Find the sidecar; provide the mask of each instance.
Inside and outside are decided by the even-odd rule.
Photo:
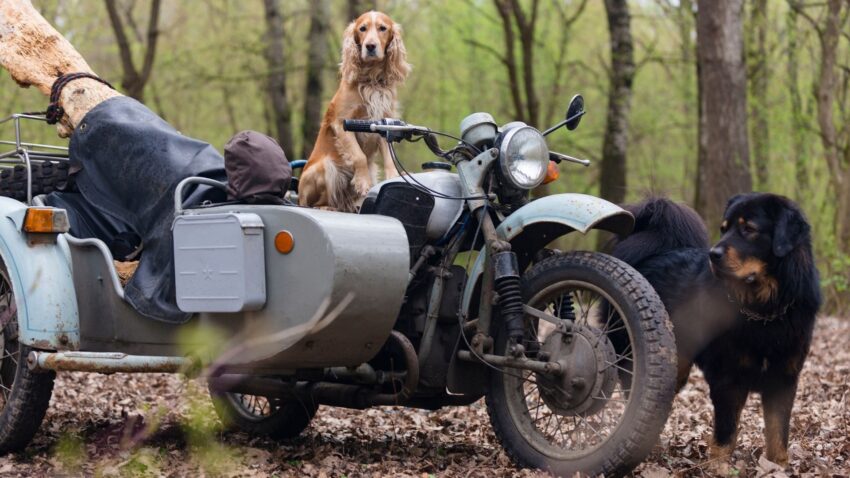
[[[135,372],[176,372],[213,364],[219,373],[247,371],[267,375],[291,375],[295,370],[358,366],[372,358],[387,340],[403,301],[409,267],[408,242],[400,221],[378,215],[366,217],[287,205],[263,205],[232,202],[183,208],[182,192],[199,183],[219,189],[226,185],[207,178],[187,178],[175,190],[173,230],[177,307],[193,316],[184,323],[170,323],[142,315],[124,300],[124,290],[109,249],[102,240],[70,236],[67,210],[46,206],[42,197],[32,193],[46,171],[68,162],[66,149],[23,142],[18,133],[10,151],[0,155],[4,184],[19,178],[18,198],[0,197],[0,319],[5,356],[14,356],[15,362],[0,362],[0,382],[4,393],[17,393],[16,381],[52,377],[54,371]],[[8,119],[19,133],[21,120],[41,120],[38,116],[14,115]],[[201,330],[215,330],[221,341],[210,341],[210,334],[195,333]]]
[[[0,198],[0,248],[5,276],[17,305],[18,341],[33,350],[27,359],[32,370],[80,370],[104,372],[175,372],[195,361],[206,364],[215,356],[225,358],[220,367],[280,374],[303,368],[355,366],[371,358],[388,337],[402,303],[408,270],[408,246],[404,229],[397,220],[380,216],[358,217],[354,215],[289,206],[229,204],[182,210],[178,196],[173,224],[178,307],[195,315],[185,324],[166,323],[143,316],[123,300],[124,292],[109,250],[100,239],[79,239],[68,234],[66,212],[40,205],[37,196],[31,206],[10,198]],[[208,325],[229,339],[211,351],[207,343],[192,343],[192,330]],[[190,178],[179,185],[176,194],[195,181],[225,187],[205,178]],[[35,224],[43,217],[51,217],[49,226]]]

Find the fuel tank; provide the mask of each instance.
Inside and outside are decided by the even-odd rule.
[[[403,177],[398,177],[386,180],[374,186],[367,194],[367,198],[376,198],[384,184],[406,181],[413,186],[423,187],[449,197],[462,197],[460,180],[457,174],[442,170],[430,170],[425,172],[416,173]],[[462,212],[464,204],[462,200],[435,197],[435,205],[430,215],[426,230],[427,237],[432,240],[438,239],[448,232],[451,227],[456,223]]]

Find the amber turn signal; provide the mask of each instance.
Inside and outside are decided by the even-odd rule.
[[[547,184],[552,182],[558,179],[560,175],[559,170],[557,164],[553,161],[549,161],[546,174],[542,183],[543,184]]]
[[[32,207],[27,209],[24,220],[23,231],[31,233],[63,233],[68,232],[70,228],[67,213],[64,209],[60,209],[47,207]]]
[[[294,240],[292,234],[288,231],[283,231],[277,232],[274,243],[276,250],[282,254],[288,254],[293,250],[294,246]]]

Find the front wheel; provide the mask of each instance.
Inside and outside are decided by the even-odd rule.
[[[647,456],[660,435],[671,407],[675,389],[676,352],[673,334],[664,306],[655,291],[641,275],[625,263],[604,254],[584,252],[553,255],[534,265],[523,277],[523,297],[526,304],[553,317],[558,325],[527,315],[525,319],[524,355],[529,359],[560,363],[559,373],[542,373],[510,368],[492,372],[490,390],[486,398],[487,408],[495,434],[510,457],[517,465],[545,469],[559,476],[569,476],[577,472],[590,475],[620,476],[629,472]],[[495,354],[505,354],[508,336],[503,327],[495,333]]]

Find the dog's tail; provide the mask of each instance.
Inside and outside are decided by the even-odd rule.
[[[705,224],[696,212],[686,205],[676,203],[666,198],[650,197],[639,203],[623,206],[635,216],[635,228],[629,236],[616,238],[613,242],[612,255],[635,267],[646,259],[671,250],[687,248],[708,249],[709,239]]]

